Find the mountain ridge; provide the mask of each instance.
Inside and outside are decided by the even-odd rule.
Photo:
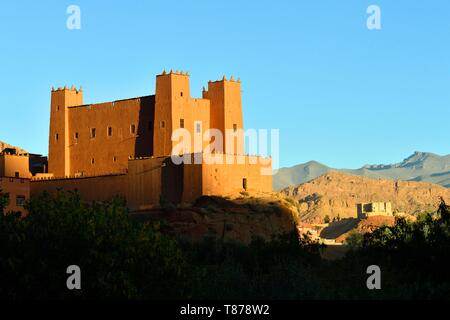
[[[293,167],[280,168],[273,178],[273,188],[278,191],[290,186],[295,186],[312,180],[330,171],[334,171],[372,178],[422,182],[431,182],[445,187],[450,188],[450,155],[439,155],[434,153],[415,151],[413,154],[407,157],[400,162],[391,164],[367,164],[357,169],[333,168],[314,160],[305,163],[292,166]]]

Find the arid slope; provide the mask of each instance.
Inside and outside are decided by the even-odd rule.
[[[375,179],[345,174],[332,171],[311,181],[298,186],[284,189],[282,193],[293,198],[299,202],[299,216],[301,220],[314,223],[321,223],[327,215],[332,219],[338,216],[342,218],[356,218],[356,204],[364,202],[391,202],[393,211],[411,214],[436,210],[441,196],[450,204],[450,189],[432,183]]]

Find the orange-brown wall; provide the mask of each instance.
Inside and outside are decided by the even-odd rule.
[[[38,195],[44,191],[55,192],[59,189],[68,190],[77,190],[85,201],[106,201],[118,196],[126,198],[128,207],[132,210],[143,210],[159,204],[161,188],[162,164],[166,158],[151,158],[140,160],[130,160],[128,174],[120,174],[104,176],[54,179],[44,180],[31,180],[31,196]]]
[[[51,97],[50,123],[49,138],[49,153],[48,170],[56,176],[67,176],[71,174],[70,170],[69,127],[69,112],[68,107],[83,104],[83,95],[81,90],[71,89],[64,88],[64,89],[59,88],[58,90],[52,90]]]
[[[242,179],[247,178],[248,191],[270,192],[272,188],[272,176],[262,176],[260,170],[263,165],[250,163],[250,158],[259,159],[255,157],[245,157],[245,164],[189,164],[177,165],[173,164],[170,157],[157,157],[153,158],[130,160],[128,173],[104,176],[61,179],[31,180],[31,196],[36,195],[44,191],[54,192],[59,189],[70,190],[78,190],[83,199],[87,201],[102,201],[109,200],[116,196],[124,197],[127,201],[128,207],[133,211],[150,209],[155,206],[159,206],[161,196],[173,203],[192,202],[202,195],[225,195],[244,191]]]
[[[208,83],[208,91],[203,91],[203,97],[209,100],[211,105],[210,110],[210,118],[211,128],[219,129],[222,133],[224,137],[223,148],[223,153],[234,154],[244,154],[244,141],[234,137],[233,140],[235,147],[227,147],[226,130],[233,130],[235,124],[237,129],[244,129],[242,112],[241,91],[240,81],[229,80],[229,81],[224,78],[223,80]]]
[[[154,95],[138,98],[92,105],[73,107],[69,108],[69,139],[70,161],[70,175],[80,174],[89,175],[99,175],[126,171],[128,167],[128,158],[152,156],[153,139]],[[96,130],[95,138],[90,137],[92,127]],[[108,134],[108,127],[113,131],[110,137]],[[133,125],[135,129],[135,134],[130,130]],[[78,133],[78,140],[74,137]]]
[[[203,132],[210,128],[210,103],[208,99],[192,98],[190,95],[189,75],[182,73],[175,73],[171,72],[166,74],[157,75],[156,86],[155,121],[154,148],[154,156],[166,156],[171,155],[173,147],[180,141],[172,141],[172,132],[177,129],[181,128],[179,120],[184,119],[184,129],[188,130],[191,134],[190,149],[185,150],[186,153],[193,152],[199,152],[208,145],[209,141],[203,142],[202,137]],[[195,132],[195,124],[197,121],[201,122],[201,133]],[[194,140],[194,135],[200,135],[200,142],[196,147]]]
[[[243,178],[247,179],[247,191],[272,192],[272,175],[261,175],[261,168],[267,168],[268,164],[260,164],[256,161],[259,161],[260,157],[246,156],[244,158],[245,162],[241,164],[237,163],[236,158],[233,164],[202,164],[202,195],[221,195],[234,194],[238,192],[244,191],[243,184]],[[254,162],[250,162],[252,159]]]
[[[183,182],[183,197],[182,202],[191,203],[203,194],[203,164],[194,164],[194,161],[191,161],[191,164],[187,164],[183,165],[183,173],[184,177]]]
[[[4,213],[13,212],[19,212],[23,215],[27,213],[23,206],[16,206],[16,200],[17,196],[23,196],[27,201],[30,197],[30,180],[28,179],[17,178],[5,177],[0,177],[0,190],[4,193],[9,193],[9,204],[4,211]]]
[[[16,177],[16,173],[18,173],[20,178],[30,178],[31,174],[29,170],[29,157],[26,155],[14,155],[8,154],[2,153],[4,154],[0,154],[0,177]]]
[[[152,156],[153,141],[154,96],[150,96],[99,104],[87,105],[82,105],[82,92],[68,89],[52,91],[51,116],[49,154],[49,173],[53,173],[55,177],[61,177],[79,175],[99,175],[126,171],[129,157]],[[96,130],[95,138],[91,137],[91,128]],[[108,137],[108,127],[112,127],[112,135]],[[131,132],[131,125],[135,125],[135,134]]]

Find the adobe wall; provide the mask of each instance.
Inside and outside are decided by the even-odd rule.
[[[90,177],[71,178],[67,178],[32,180],[30,184],[30,192],[32,197],[37,196],[44,192],[54,193],[60,189],[67,191],[72,191],[77,190],[80,194],[83,200],[88,201],[95,201],[93,200],[104,201],[109,200],[118,195],[119,196],[125,197],[125,189],[122,187],[126,181],[126,174],[117,174],[117,175]]]
[[[361,203],[357,204],[357,217],[360,219],[364,219],[368,217],[377,216],[392,216],[392,206],[391,202],[372,202],[370,203]]]
[[[172,154],[173,147],[178,144],[178,141],[172,141],[171,138],[174,131],[180,128],[184,128],[191,133],[190,149],[185,149],[183,153],[201,152],[210,142],[202,142],[203,132],[210,128],[210,101],[206,99],[196,98],[191,98],[190,91],[189,75],[184,73],[169,72],[157,76],[156,81],[155,116],[154,143],[154,156],[167,156]],[[196,129],[196,121],[201,123],[200,133]],[[198,145],[193,144],[195,140],[194,135],[200,137]]]
[[[184,128],[191,133],[190,148],[186,153],[195,153],[203,151],[209,143],[209,141],[203,141],[203,133],[210,128],[210,100],[193,98],[189,98],[186,103],[180,104],[175,104],[172,113],[172,122],[173,120],[172,128],[176,129],[181,128],[179,120],[184,119]],[[196,123],[199,123],[200,127],[200,131],[197,132]],[[174,146],[179,142],[174,141],[172,146]]]
[[[31,195],[35,196],[45,191],[50,192],[55,192],[59,189],[68,190],[77,190],[84,201],[106,201],[110,200],[116,196],[120,196],[126,199],[130,211],[145,210],[160,205],[160,196],[163,195],[167,201],[174,203],[179,203],[185,201],[193,201],[201,195],[201,179],[202,169],[200,165],[174,165],[169,157],[160,157],[158,158],[138,159],[129,161],[129,166],[128,173],[124,174],[101,176],[71,178],[32,180],[31,185]]]
[[[0,177],[0,189],[4,193],[9,193],[9,204],[5,210],[5,214],[11,211],[15,212],[19,212],[23,215],[27,213],[23,206],[16,206],[16,198],[19,196],[23,196],[27,201],[30,197],[30,179],[15,178],[5,177]]]
[[[69,107],[69,138],[70,160],[70,175],[81,173],[88,175],[98,175],[122,172],[127,169],[129,158],[144,157],[152,156],[153,150],[154,95],[140,98],[91,105]],[[95,128],[95,138],[91,137],[91,128]],[[131,130],[134,125],[134,134]]]
[[[54,192],[59,189],[70,190],[77,190],[85,201],[104,201],[109,200],[116,196],[121,196],[127,199],[127,204],[131,211],[144,210],[159,206],[161,194],[168,201],[173,203],[192,202],[202,195],[221,195],[234,194],[244,191],[243,184],[243,178],[247,179],[247,191],[272,192],[272,175],[261,175],[261,168],[268,165],[256,164],[250,164],[250,158],[257,159],[259,158],[246,156],[244,164],[190,164],[174,165],[170,157],[164,157],[130,160],[128,173],[115,175],[61,179],[35,180],[31,181],[31,196],[36,195],[45,191]]]
[[[31,174],[29,170],[29,157],[24,155],[14,155],[8,154],[2,153],[4,154],[0,154],[0,177],[15,177],[17,172],[20,178],[30,178]]]
[[[222,152],[230,154],[244,154],[244,145],[243,141],[239,141],[235,136],[233,139],[234,147],[230,148],[227,146],[226,129],[233,130],[235,125],[237,129],[244,129],[242,110],[241,91],[240,81],[228,80],[224,77],[221,81],[208,81],[208,90],[203,90],[203,98],[208,99],[211,105],[210,110],[210,122],[211,128],[219,129],[222,133],[224,137],[223,148]]]
[[[147,158],[149,159],[133,160],[129,161],[129,168],[127,174],[119,174],[103,176],[85,177],[42,180],[31,180],[31,196],[38,195],[44,191],[55,192],[59,189],[68,190],[77,190],[80,194],[83,200],[90,202],[95,200],[100,201],[107,201],[117,196],[123,197],[127,200],[127,204],[130,210],[143,210],[159,204],[161,189],[161,183],[163,164],[166,158]]]
[[[203,187],[201,192],[205,195],[220,195],[233,194],[244,191],[243,184],[243,178],[247,179],[247,191],[272,192],[272,175],[261,175],[261,168],[266,168],[270,165],[259,163],[260,157],[248,156],[244,156],[245,164],[240,164],[236,163],[232,164],[203,164],[202,169],[202,181]],[[258,161],[256,164],[252,164],[251,160]]]
[[[204,164],[195,164],[192,160],[192,164],[183,164],[183,179],[182,183],[183,189],[183,194],[182,202],[188,203],[192,203],[194,201],[203,194],[203,170]]]
[[[52,89],[51,96],[50,117],[49,140],[48,170],[56,176],[63,177],[71,174],[70,170],[69,153],[70,150],[69,145],[69,116],[68,107],[78,105],[83,105],[83,92],[74,88],[68,89],[66,86],[64,89],[60,88],[56,90]]]

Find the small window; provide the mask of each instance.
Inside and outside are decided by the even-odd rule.
[[[107,129],[107,136],[110,137],[111,137],[113,133],[113,129],[110,125]]]
[[[23,207],[25,204],[25,198],[26,200],[25,196],[16,196],[16,206]]]
[[[201,123],[200,122],[196,122],[196,133],[201,133]]]
[[[180,119],[180,128],[184,128],[184,119]]]
[[[182,98],[183,96],[183,92],[181,90],[180,95]]]
[[[60,107],[61,106],[57,105],[57,111],[61,110],[60,109]]]
[[[247,178],[243,178],[243,189],[246,190],[247,190]]]
[[[117,160],[116,156],[113,157],[113,162],[116,162]]]
[[[91,164],[94,164],[95,163],[95,159],[93,157],[91,160]]]
[[[20,173],[19,172],[15,172],[15,177],[18,178],[20,177]]]
[[[165,121],[161,121],[160,124],[160,128],[165,128]]]
[[[75,132],[74,137],[76,140],[77,140],[79,136],[78,132]]]
[[[96,128],[91,128],[90,133],[90,135],[92,139],[96,137]]]
[[[137,134],[136,133],[136,127],[133,123],[130,127],[130,133],[133,135]]]
[[[55,140],[58,141],[59,139],[59,135],[57,132],[55,135]]]
[[[236,132],[237,130],[237,124],[233,124],[233,131]]]

